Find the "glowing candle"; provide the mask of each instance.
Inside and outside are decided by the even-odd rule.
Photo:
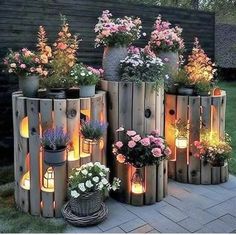
[[[187,148],[188,144],[188,139],[184,137],[177,137],[175,141],[175,143],[176,147],[182,149]]]

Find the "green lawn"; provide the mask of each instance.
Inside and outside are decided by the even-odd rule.
[[[226,132],[231,136],[232,140],[233,153],[233,157],[231,161],[230,162],[230,172],[235,175],[236,175],[236,82],[222,82],[219,84],[222,89],[226,90],[227,94],[227,100],[226,119]]]

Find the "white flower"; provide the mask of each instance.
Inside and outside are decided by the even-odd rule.
[[[74,198],[78,198],[80,195],[77,191],[73,190],[71,192],[71,196]]]
[[[144,37],[147,35],[144,31],[143,34]]]
[[[100,181],[105,185],[109,183],[108,182],[106,178],[104,178]]]
[[[9,69],[8,72],[11,73],[14,71],[11,69]]]
[[[100,177],[96,176],[92,178],[93,181],[97,183],[98,183],[99,179],[99,178]]]
[[[90,75],[92,75],[92,72],[90,71],[87,73]]]
[[[85,182],[86,187],[90,188],[94,186],[93,185],[91,181],[92,180],[88,180],[87,182],[86,180],[86,184]]]
[[[89,173],[88,176],[92,176],[92,173]]]
[[[81,171],[83,175],[87,175],[88,173],[89,172],[85,169]]]
[[[79,174],[79,172],[76,172],[75,175],[78,176]]]
[[[87,75],[83,72],[79,75],[83,76]]]
[[[106,175],[102,172],[101,172],[98,174],[102,177],[104,177]]]
[[[86,166],[91,167],[94,165],[92,164],[94,163],[90,162],[86,164]]]
[[[99,162],[95,162],[94,165],[100,167],[101,165],[101,163]]]
[[[83,192],[87,191],[86,190],[84,183],[79,183],[78,188]]]
[[[16,63],[12,63],[11,62],[10,67],[15,68],[16,68]]]
[[[98,185],[98,189],[101,190],[103,189],[103,183],[101,181]]]

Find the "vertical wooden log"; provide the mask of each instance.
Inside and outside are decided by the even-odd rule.
[[[214,97],[213,95],[212,100],[212,109],[213,113],[211,114],[213,114],[212,121],[212,130],[216,135],[219,139],[220,135],[221,113],[222,96],[216,96]]]
[[[152,204],[156,202],[156,185],[157,187],[155,180],[157,176],[156,175],[157,171],[156,173],[157,168],[156,165],[152,165],[150,166],[146,166],[145,169],[145,205]]]
[[[136,132],[140,134],[144,134],[144,106],[145,88],[145,83],[142,83],[142,85],[138,86],[135,84],[133,84],[133,116],[132,120],[133,124],[133,128]]]
[[[54,179],[55,197],[55,216],[57,217],[61,217],[61,209],[64,203],[66,196],[67,187],[66,170],[66,164],[63,165],[58,167],[54,167],[54,173],[55,181]],[[63,127],[65,132],[66,130],[67,132],[67,126],[66,109],[67,111],[66,104],[66,100],[54,100],[54,115],[55,113],[54,119],[54,123],[56,127]]]
[[[182,182],[187,183],[188,179],[188,147],[184,149],[179,149],[181,148],[176,147],[176,180]],[[177,108],[176,119],[179,120],[187,125],[188,125],[188,96],[177,96]]]
[[[168,161],[168,177],[171,179],[175,180],[176,178],[176,161],[175,161],[171,160],[173,161]]]
[[[221,181],[221,167],[212,167],[212,184],[219,184]]]
[[[211,168],[212,168],[210,164],[208,163],[204,164],[203,160],[201,160],[201,184],[205,184],[206,185],[211,184]]]
[[[102,157],[100,149],[100,144],[98,144],[101,142],[98,142],[98,143],[93,145],[92,148],[91,157],[91,161],[95,163],[96,162],[100,162],[101,164],[102,160]]]
[[[162,200],[164,195],[164,179],[163,175],[164,169],[163,161],[162,160],[158,166],[157,164],[157,175],[156,182],[157,186],[156,189],[157,187],[156,196],[156,201],[158,202]]]
[[[164,183],[163,188],[164,194],[163,195],[165,198],[168,194],[168,160],[164,160],[163,163],[163,179],[164,177],[163,181],[163,185]]]
[[[194,141],[196,141],[200,139],[200,97],[196,97],[192,96],[190,97],[189,98],[189,134],[190,132],[189,139],[189,147],[190,145],[189,151],[190,149],[189,158],[189,183],[198,184],[200,184],[200,161],[198,158],[194,157],[194,155],[197,151],[195,146],[193,145]]]
[[[43,217],[47,217],[49,218],[54,217],[54,207],[53,192],[42,191],[42,215]]]
[[[226,95],[225,91],[222,91],[222,97],[220,111],[220,124],[219,137],[222,139],[224,139],[225,135],[225,121],[226,105]]]
[[[172,153],[170,157],[170,160],[174,160],[176,159],[175,152],[175,131],[173,127],[174,123],[175,125],[176,115],[176,96],[174,95],[166,94],[165,97],[165,136],[167,143],[168,144],[170,148]],[[172,172],[172,169],[169,169],[169,172]],[[172,165],[174,165],[173,163]]]
[[[165,119],[164,115],[165,111],[164,106],[164,88],[160,88],[159,91],[158,95],[159,93],[160,95],[159,99],[160,101],[160,111],[161,109],[160,116],[161,114],[160,119],[160,135],[162,135],[163,137],[164,133],[164,119]]]
[[[204,96],[206,97],[201,97],[201,116],[202,126],[201,124],[202,129],[208,129],[206,130],[211,131],[211,97],[209,96],[210,97]]]
[[[30,209],[30,191],[27,189],[25,189],[21,187],[19,188],[20,198],[20,203],[19,201],[20,205],[19,203],[20,210],[26,213],[28,213]]]
[[[144,205],[144,193],[137,194],[137,193],[132,192],[132,189],[131,192],[131,201],[130,203],[135,206],[140,206]],[[140,170],[141,175],[142,173],[142,177],[145,183],[145,176],[144,167],[141,169]],[[133,176],[133,175],[135,172],[136,168],[132,167],[132,172],[130,180],[131,183],[131,180]],[[132,188],[132,185],[131,186]]]
[[[40,144],[40,139],[39,118],[39,99],[28,98],[27,101],[27,111],[29,122],[29,142],[30,164],[30,204],[31,214],[34,215],[40,215],[41,209],[40,203],[41,203],[40,195],[41,183],[42,169],[41,165]]]
[[[224,166],[221,167],[221,183],[227,182],[228,180],[229,175],[228,170],[228,165],[227,161],[224,165]]]
[[[145,89],[144,108],[144,131],[146,134],[150,134],[152,130],[158,129],[160,132],[161,120],[161,109],[158,102],[158,104],[157,105],[156,100],[157,99],[161,100],[161,97],[157,96],[157,94],[155,90],[153,90],[153,83],[145,83]],[[156,127],[156,120],[159,122],[157,128]]]

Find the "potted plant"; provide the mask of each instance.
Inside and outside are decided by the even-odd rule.
[[[146,136],[141,136],[133,130],[127,130],[126,132],[123,128],[117,131],[125,131],[125,135],[124,141],[118,141],[114,143],[113,148],[113,152],[115,156],[117,161],[121,163],[130,164],[137,168],[143,167],[147,165],[154,165],[167,158],[171,154],[171,150],[167,145],[165,139],[159,135],[159,131],[156,130],[151,132],[151,134]]]
[[[57,126],[54,130],[54,128],[46,129],[43,134],[42,139],[42,146],[44,150],[44,162],[49,165],[52,166],[60,166],[64,164],[66,160],[66,150],[67,146],[70,141],[68,134],[64,133],[63,128],[59,128]]]
[[[36,97],[37,95],[38,90],[39,86],[39,76],[47,75],[47,72],[42,69],[40,63],[40,61],[38,57],[35,52],[31,51],[26,48],[24,48],[17,52],[13,52],[10,48],[8,55],[4,58],[4,64],[6,68],[6,72],[11,73],[9,74],[14,74],[18,77],[19,81],[19,87],[25,97]]]
[[[201,81],[196,82],[195,87],[195,92],[197,95],[204,96],[208,96],[212,93],[210,92],[212,88],[212,87],[210,82],[203,80],[199,80]]]
[[[61,15],[62,24],[60,32],[58,33],[58,37],[54,44],[53,43],[53,48],[47,45],[47,40],[46,33],[43,27],[40,25],[38,36],[38,42],[37,46],[39,50],[40,56],[41,61],[45,68],[47,68],[49,72],[47,78],[43,79],[42,82],[43,86],[49,90],[48,95],[49,98],[65,98],[65,90],[75,85],[73,80],[70,75],[70,71],[76,62],[76,53],[78,46],[79,41],[77,35],[72,35],[69,30],[69,24],[68,24],[65,16]]]
[[[116,81],[120,79],[119,74],[119,68],[120,60],[123,60],[127,55],[127,46],[131,44],[135,40],[140,38],[141,22],[140,18],[135,18],[125,16],[124,18],[118,18],[116,19],[112,18],[112,14],[107,10],[103,11],[102,16],[98,18],[98,22],[95,26],[95,32],[97,35],[95,41],[95,47],[103,46],[105,47],[103,56],[103,60],[104,78],[107,80],[116,80]]]
[[[86,216],[91,215],[95,213],[101,209],[102,199],[102,194],[108,191],[112,190],[114,191],[118,189],[120,185],[120,181],[118,178],[114,178],[112,184],[109,183],[107,179],[108,178],[109,168],[97,162],[94,163],[90,162],[78,168],[73,169],[71,174],[69,177],[69,186],[70,198],[69,202],[72,213],[78,216]]]
[[[82,121],[81,130],[81,134],[83,138],[82,143],[82,151],[86,153],[91,153],[92,144],[93,145],[95,145],[99,143],[101,139],[103,134],[105,131],[107,127],[107,123],[105,123],[97,121]]]
[[[232,149],[231,146],[231,140],[228,134],[226,133],[224,139],[220,139],[217,135],[216,133],[210,132],[204,132],[202,133],[201,134],[201,140],[199,141],[194,141],[194,146],[195,146],[197,150],[194,156],[201,159],[204,163],[205,164],[209,163],[210,164],[214,167],[219,167],[224,166],[224,163],[231,158]]]
[[[163,61],[166,65],[167,71],[171,78],[177,71],[180,63],[179,58],[179,54],[183,53],[184,47],[184,43],[183,39],[181,35],[183,29],[177,26],[175,27],[171,27],[171,23],[167,21],[162,20],[162,19],[161,15],[159,15],[156,20],[154,26],[154,30],[152,31],[149,43],[148,43],[152,51],[158,55]]]
[[[95,87],[98,82],[99,82],[102,72],[102,70],[98,70],[92,67],[87,67],[81,63],[79,64],[75,64],[70,73],[71,76],[75,83],[76,84],[79,86],[80,90],[80,97],[82,98],[87,97],[91,97],[95,95]]]
[[[128,81],[136,83],[138,86],[142,84],[142,82],[149,82],[153,83],[153,86],[155,90],[157,90],[164,84],[163,63],[161,59],[157,57],[154,53],[150,51],[149,47],[147,46],[144,48],[139,48],[131,46],[128,50],[128,54],[126,58],[120,62],[121,70],[120,72],[122,81]]]
[[[173,81],[175,85],[176,83],[177,87],[178,94],[183,95],[193,95],[194,90],[194,86],[192,82],[189,78],[185,70],[183,69],[179,69],[175,75],[174,74]]]

